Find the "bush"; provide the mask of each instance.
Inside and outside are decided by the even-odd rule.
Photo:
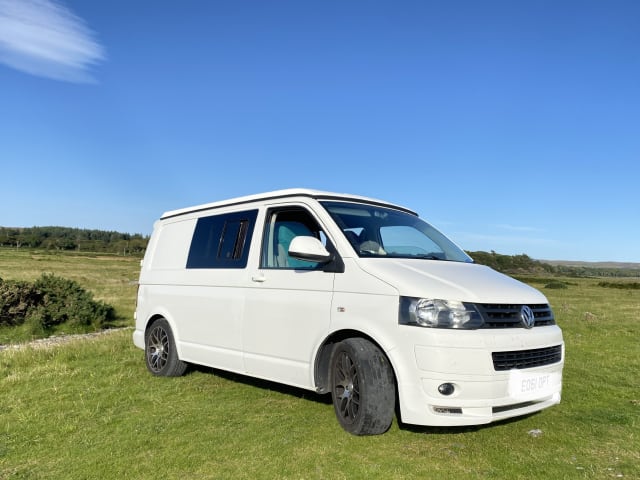
[[[15,326],[24,323],[31,309],[41,303],[42,299],[42,294],[36,289],[34,285],[27,282],[18,282],[20,281],[9,282],[5,281],[0,278],[0,326]]]
[[[602,281],[598,283],[598,286],[606,288],[626,289],[629,290],[640,290],[640,283],[638,282],[623,283],[609,282]]]
[[[4,281],[0,278],[0,326],[15,326],[26,325],[33,334],[51,333],[63,325],[67,331],[79,332],[94,330],[108,327],[115,317],[115,311],[111,306],[103,302],[94,300],[92,294],[81,287],[77,282],[48,274],[44,274],[33,283],[18,281]]]
[[[562,281],[557,280],[553,280],[551,281],[545,285],[545,288],[552,289],[564,289],[568,288],[568,284]]]

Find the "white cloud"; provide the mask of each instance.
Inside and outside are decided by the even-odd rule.
[[[105,59],[104,49],[93,37],[93,33],[81,18],[77,16],[65,6],[54,0],[0,0],[0,62],[18,70],[34,75],[66,81],[82,83],[94,81],[89,68]]]

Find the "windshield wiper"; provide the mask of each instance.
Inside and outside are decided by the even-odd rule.
[[[441,257],[434,254],[418,254],[413,256],[415,258],[427,259],[434,260],[445,261],[449,261],[445,258]]]
[[[394,258],[415,259],[424,259],[444,261],[449,261],[448,259],[438,256],[434,254],[403,254],[395,253],[397,254],[390,253],[386,256]]]

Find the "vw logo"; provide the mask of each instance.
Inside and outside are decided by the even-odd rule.
[[[533,312],[531,308],[526,305],[522,305],[520,312],[520,317],[523,325],[526,329],[530,329],[534,326],[535,322],[535,317]]]

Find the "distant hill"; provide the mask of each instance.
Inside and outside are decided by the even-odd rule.
[[[564,266],[586,268],[616,269],[629,269],[640,270],[640,263],[626,262],[589,262],[579,261],[557,260],[539,260],[542,262],[555,266]]]

